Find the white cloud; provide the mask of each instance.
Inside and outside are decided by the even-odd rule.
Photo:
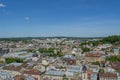
[[[30,17],[25,17],[25,20],[30,20]]]
[[[6,7],[6,5],[2,3],[0,3],[0,7]]]

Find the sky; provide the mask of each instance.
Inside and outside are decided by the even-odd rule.
[[[120,0],[0,0],[0,37],[44,37],[59,36],[78,37],[101,37],[113,35],[120,35]]]

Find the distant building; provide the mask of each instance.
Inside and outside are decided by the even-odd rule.
[[[89,80],[98,80],[98,74],[96,73],[92,73],[90,76]]]
[[[63,76],[66,74],[65,71],[60,71],[54,70],[50,70],[48,71],[44,74],[43,78],[47,78],[47,80],[50,80],[48,79],[53,80],[63,80]]]
[[[37,80],[41,80],[40,79],[41,72],[39,70],[33,69],[29,69],[31,70],[27,70],[22,73],[27,74],[37,79]]]
[[[116,73],[100,73],[99,76],[99,80],[118,80],[118,77]]]
[[[82,80],[88,80],[87,69],[88,68],[84,65],[83,64],[82,71]]]
[[[111,62],[110,64],[113,69],[118,70],[120,69],[120,62]]]
[[[120,53],[120,48],[115,48],[114,47],[113,52],[115,55],[119,55]]]
[[[101,56],[103,55],[100,53],[86,53],[85,56],[87,61],[90,62],[98,62],[105,61],[105,58]]]
[[[18,75],[14,77],[14,80],[25,80],[25,77],[22,75]]]
[[[112,44],[102,44],[104,45],[100,45],[96,48],[103,49],[104,49],[112,47]]]
[[[63,58],[63,62],[68,65],[76,65],[76,57],[71,55],[65,55]]]
[[[0,48],[0,56],[1,56],[5,54],[9,53],[9,49],[7,48]]]

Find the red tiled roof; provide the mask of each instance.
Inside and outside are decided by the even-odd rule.
[[[107,78],[105,77],[110,78],[117,78],[117,74],[113,73],[100,73],[99,76],[102,77]]]
[[[41,73],[40,71],[33,69],[31,69],[27,71],[24,71],[25,74],[38,75],[42,74]]]
[[[112,62],[110,63],[113,69],[118,70],[120,69],[120,62]]]
[[[94,72],[92,70],[88,70],[87,73],[89,75],[90,75]]]
[[[14,77],[14,80],[25,80],[25,77],[22,75],[18,75]]]
[[[21,69],[21,67],[16,67],[12,65],[13,66],[7,66],[3,67],[4,70],[8,70],[15,71],[20,71]]]
[[[84,56],[89,57],[100,57],[102,55],[99,53],[93,53],[95,54],[91,53],[86,53],[86,55]]]
[[[15,71],[19,71],[23,68],[27,67],[29,65],[27,64],[22,64],[22,65],[15,67],[17,66],[12,65],[3,67],[4,70],[8,70]]]

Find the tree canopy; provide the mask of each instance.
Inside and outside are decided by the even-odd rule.
[[[17,58],[6,58],[5,61],[7,64],[14,62],[20,63],[23,62],[23,59]]]
[[[106,61],[111,61],[112,62],[116,61],[120,61],[120,56],[108,56],[110,57],[106,57]]]
[[[87,45],[93,44],[91,45],[95,46],[98,46],[100,44],[104,44],[108,43],[113,44],[120,44],[120,35],[117,36],[117,35],[113,36],[109,36],[97,41],[90,41],[81,43],[80,46]]]

